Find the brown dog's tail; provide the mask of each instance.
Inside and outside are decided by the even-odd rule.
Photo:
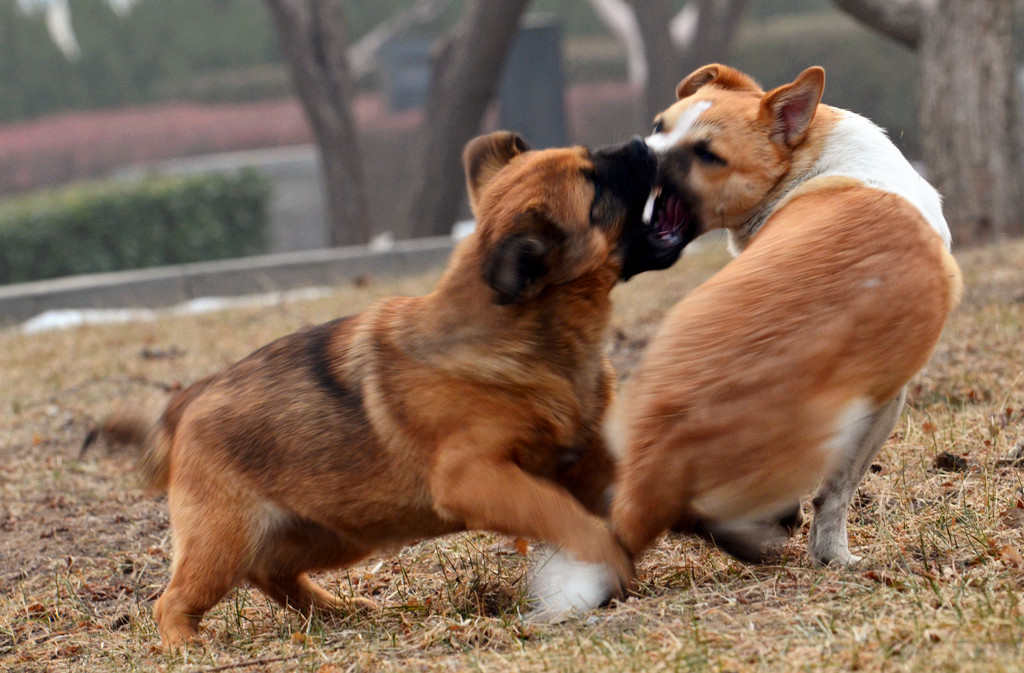
[[[97,427],[90,431],[84,440],[78,457],[82,457],[93,443],[100,438],[112,446],[119,445],[129,446],[141,451],[138,456],[136,465],[146,489],[152,491],[164,491],[168,486],[171,439],[165,429],[160,416],[135,409],[125,408],[110,415]]]

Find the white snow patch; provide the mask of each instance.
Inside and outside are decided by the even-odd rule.
[[[451,235],[452,239],[457,242],[471,235],[476,230],[476,220],[470,219],[457,221],[452,228]]]
[[[368,244],[368,249],[373,252],[386,252],[394,249],[396,241],[393,232],[387,231],[373,237]]]
[[[60,309],[46,311],[22,323],[21,330],[25,335],[61,329],[67,329],[84,325],[109,324],[149,321],[165,315],[194,315],[231,309],[273,306],[292,301],[308,301],[329,295],[334,290],[320,287],[234,297],[204,297],[193,299],[165,309]]]

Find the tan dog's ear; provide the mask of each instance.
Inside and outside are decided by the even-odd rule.
[[[792,149],[801,144],[814,117],[823,92],[825,77],[824,69],[816,65],[804,71],[791,83],[777,88],[766,94],[762,100],[760,113],[762,122],[770,127],[770,140],[775,143]]]
[[[725,65],[715,63],[704,66],[695,71],[681,81],[677,86],[676,91],[677,99],[682,99],[691,95],[705,85],[713,85],[726,90],[761,92],[763,91],[756,81],[744,73]]]
[[[499,131],[473,138],[465,147],[462,157],[466,178],[470,204],[475,215],[480,192],[511,159],[529,149],[525,141],[517,134],[506,131]]]
[[[501,238],[492,248],[484,267],[484,278],[486,283],[497,292],[496,304],[506,305],[535,297],[544,287],[544,279],[556,262],[555,258],[565,239],[565,235],[557,225],[544,215],[533,209],[519,216],[515,227]]]

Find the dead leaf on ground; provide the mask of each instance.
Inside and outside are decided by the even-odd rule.
[[[969,461],[962,456],[948,452],[943,452],[935,456],[933,463],[933,467],[938,470],[948,472],[965,472],[969,467]]]

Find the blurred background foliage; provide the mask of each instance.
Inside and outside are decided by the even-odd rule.
[[[251,169],[232,173],[210,173],[186,176],[149,176],[138,182],[96,182],[40,192],[0,203],[0,284],[36,280],[83,273],[93,273],[252,255],[266,252],[269,237],[267,211],[270,184],[267,179]]]
[[[264,3],[251,0],[140,0],[127,15],[117,16],[104,0],[73,0],[74,24],[83,55],[78,61],[67,61],[49,40],[41,16],[21,13],[13,0],[0,1],[0,122],[20,120],[71,110],[109,108],[183,100],[213,103],[257,101],[290,95],[291,86]],[[911,155],[917,154],[916,123],[917,78],[914,54],[864,29],[833,8],[829,0],[751,0],[730,61],[769,86],[787,81],[810,64],[822,64],[830,75],[825,101],[860,111],[889,129],[897,143]],[[563,27],[566,74],[569,84],[623,79],[625,71],[624,52],[586,3],[578,0],[535,0],[528,11],[556,16]],[[408,4],[411,0],[349,0],[346,9],[353,41]],[[461,16],[464,2],[456,0],[434,21],[418,30],[441,35]],[[371,88],[378,83],[371,78],[362,85]]]

